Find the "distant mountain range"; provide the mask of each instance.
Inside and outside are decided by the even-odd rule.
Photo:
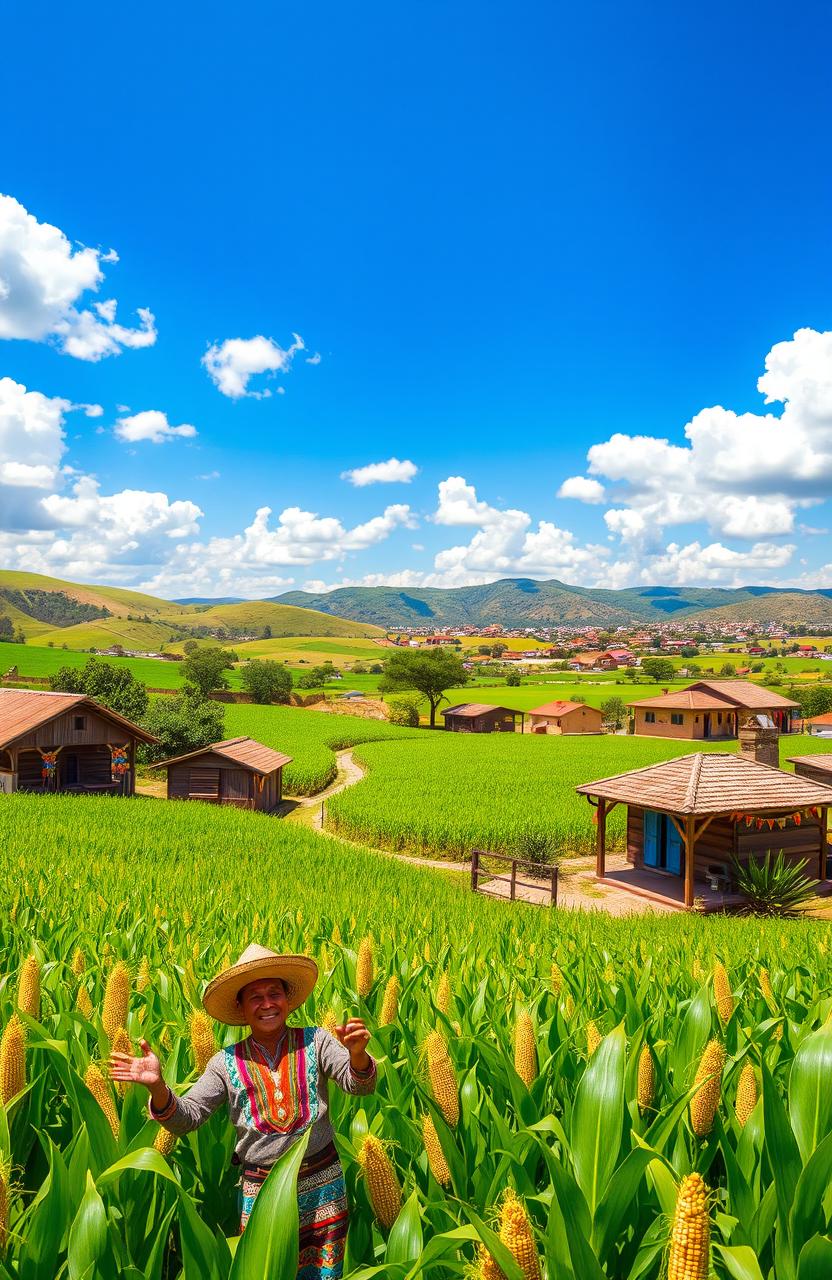
[[[582,588],[560,582],[508,578],[484,585],[458,588],[401,589],[392,587],[349,587],[318,594],[294,591],[272,598],[276,601],[390,629],[405,627],[483,626],[498,623],[508,628],[563,625],[628,625],[699,617],[715,623],[781,621],[799,625],[832,625],[832,590],[803,591],[751,586],[741,589],[653,587],[616,590]]]

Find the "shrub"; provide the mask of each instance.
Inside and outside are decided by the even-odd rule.
[[[763,861],[751,857],[748,863],[734,862],[736,885],[746,900],[743,910],[749,914],[769,916],[792,917],[801,915],[806,903],[816,896],[817,882],[804,874],[806,863],[791,863],[786,861],[783,850],[778,851],[772,863],[772,850],[767,850]]]
[[[419,699],[415,697],[401,697],[390,700],[388,704],[388,720],[393,724],[408,727],[418,727],[420,722]]]

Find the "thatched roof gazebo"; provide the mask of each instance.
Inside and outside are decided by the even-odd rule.
[[[783,850],[789,861],[806,863],[807,873],[826,882],[828,810],[832,802],[832,789],[735,753],[694,753],[577,787],[596,809],[597,833],[596,878],[670,904],[691,908],[697,895],[696,882],[700,879],[706,906],[717,908],[741,903],[742,897],[731,887],[732,863],[763,855],[767,849]],[[620,804],[627,805],[627,869],[608,874],[606,867],[608,813]],[[710,896],[704,889],[710,883]]]

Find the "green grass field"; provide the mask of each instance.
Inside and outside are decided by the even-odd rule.
[[[361,746],[354,755],[370,772],[363,781],[328,800],[327,827],[348,838],[393,850],[465,860],[474,848],[509,853],[519,852],[524,835],[551,833],[564,855],[590,852],[596,836],[588,801],[574,792],[577,785],[699,750],[736,750],[736,744],[703,744],[615,735],[581,738],[508,735],[465,735],[425,731],[418,741],[373,743]],[[832,750],[832,742],[796,735],[781,740],[781,757]],[[614,848],[623,841],[625,812],[621,806],[609,816],[610,847]]]

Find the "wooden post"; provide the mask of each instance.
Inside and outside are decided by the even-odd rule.
[[[551,901],[552,905],[556,905],[557,899],[557,885],[558,869],[556,864],[552,865],[551,878]]]
[[[694,904],[694,875],[695,853],[695,817],[687,816],[685,820],[685,837],[684,842],[685,864],[684,870],[685,874],[684,899],[686,908],[691,909]]]
[[[517,863],[516,859],[513,858],[511,868],[510,897],[510,901],[514,901],[516,897],[516,877]]]
[[[820,882],[825,882],[827,878],[826,872],[827,856],[828,806],[823,806],[820,811],[820,841],[819,878]]]
[[[136,742],[136,738],[131,738],[129,742],[129,771],[126,790],[126,794],[131,796],[135,794],[135,764]]]
[[[472,853],[471,872],[471,888],[475,893],[477,890],[477,885],[479,865],[479,851],[475,848]]]
[[[600,798],[597,807],[597,834],[596,857],[596,878],[603,878],[605,874],[606,828],[606,821],[607,811],[605,799]]]

